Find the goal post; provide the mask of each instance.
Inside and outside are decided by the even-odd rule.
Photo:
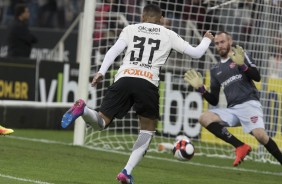
[[[78,60],[79,64],[80,63],[79,67],[78,88],[78,98],[87,99],[88,99],[89,80],[91,65],[91,58],[93,41],[93,33],[94,21],[95,14],[96,0],[85,0],[84,5],[84,10],[82,20],[82,28],[83,29],[79,30],[80,40],[78,40],[78,46],[80,46],[79,50],[80,52]],[[82,119],[83,118],[78,118],[75,123],[74,130],[74,137],[73,144],[76,145],[83,145],[84,143],[85,123]],[[83,33],[80,32],[82,31]]]
[[[214,33],[220,31],[227,31],[232,35],[235,43],[240,45],[252,55],[262,76],[262,81],[255,84],[260,92],[261,99],[267,133],[276,141],[280,149],[282,148],[282,72],[282,3],[278,1],[249,1],[231,0],[224,3],[220,1],[183,1],[186,3],[171,3],[167,1],[151,1],[161,6],[165,19],[165,26],[175,31],[192,45],[198,45],[205,31],[210,30]],[[163,153],[158,146],[161,142],[172,143],[177,135],[183,134],[191,138],[196,148],[196,154],[214,157],[234,158],[234,151],[232,147],[217,138],[200,126],[198,119],[201,113],[212,107],[191,87],[187,85],[183,79],[183,75],[188,68],[195,68],[203,74],[206,86],[209,86],[209,70],[214,61],[215,49],[213,44],[201,59],[194,59],[173,51],[161,71],[160,91],[160,119],[158,123],[156,135],[150,146],[149,152]],[[92,4],[92,8],[85,4],[86,8],[84,14],[84,18],[95,20],[95,25],[89,22],[83,26],[82,35],[86,36],[93,35],[93,46],[82,38],[80,51],[82,56],[79,83],[80,97],[87,99],[87,87],[89,67],[91,61],[91,71],[97,72],[101,64],[104,55],[117,39],[123,27],[129,24],[140,22],[140,18],[145,1],[135,1],[135,4],[118,4],[104,0],[95,1],[96,11],[92,10],[94,1],[84,1]],[[132,147],[139,131],[137,115],[132,110],[121,120],[114,120],[110,126],[104,131],[98,131],[87,125],[78,130],[76,121],[75,138],[74,144],[83,145],[97,149],[109,149],[124,152],[128,152]],[[253,137],[243,132],[241,127],[228,129],[241,140],[251,145],[253,150],[247,159],[263,162],[278,163]],[[108,86],[112,84],[114,76],[121,62],[122,54],[109,69],[103,81],[95,88],[96,102],[87,104],[92,108],[99,108]],[[221,92],[219,107],[226,107],[226,100]],[[91,59],[89,55],[89,49],[92,49]],[[79,124],[83,121],[80,117]],[[95,19],[93,17],[95,12]]]

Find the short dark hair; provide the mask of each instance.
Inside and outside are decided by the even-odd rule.
[[[151,17],[161,17],[162,15],[162,11],[160,7],[158,5],[154,4],[147,4],[143,9],[143,15]]]
[[[230,37],[232,37],[231,34],[225,31],[220,31],[216,33],[216,35],[225,34]]]
[[[15,18],[17,18],[24,13],[26,8],[27,8],[27,5],[23,3],[19,3],[21,4],[17,4],[15,7]]]

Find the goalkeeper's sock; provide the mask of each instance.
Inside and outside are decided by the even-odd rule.
[[[268,151],[270,153],[279,161],[282,166],[282,154],[277,145],[272,139],[272,138],[269,137],[269,139],[268,143],[264,145],[265,147]]]
[[[213,122],[207,126],[206,129],[210,131],[212,133],[217,137],[232,145],[236,148],[243,145],[244,143],[242,142],[234,136],[228,131],[226,127],[217,122]]]
[[[124,169],[126,169],[127,173],[128,174],[130,175],[133,169],[142,159],[146,153],[152,138],[155,132],[153,131],[140,130],[140,132],[136,141],[133,147],[133,149],[129,159]]]
[[[95,128],[98,124],[100,130],[104,129],[106,125],[105,121],[104,120],[99,114],[98,112],[85,106],[83,116],[82,114],[82,118],[83,118],[85,122],[89,123],[91,126]]]

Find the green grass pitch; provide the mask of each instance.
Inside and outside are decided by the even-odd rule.
[[[45,184],[111,184],[118,183],[115,179],[116,176],[125,165],[129,157],[129,153],[124,153],[104,151],[77,146],[72,146],[73,132],[63,130],[59,131],[47,130],[32,130],[16,129],[13,135],[0,137],[1,152],[0,167],[0,183],[15,184],[26,184],[30,183]],[[191,160],[187,162],[182,162],[175,160],[171,154],[158,154],[149,152],[138,166],[134,169],[133,173],[135,184],[181,184],[179,183],[191,184],[280,184],[282,180],[282,166],[266,163],[259,163],[248,160],[245,161],[237,168],[232,167],[232,159],[213,158],[202,156],[196,156]]]

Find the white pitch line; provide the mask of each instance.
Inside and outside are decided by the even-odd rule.
[[[35,142],[38,142],[50,144],[55,144],[68,145],[72,145],[74,144],[68,143],[57,141],[50,140],[44,139],[40,139],[30,138],[15,136],[7,136],[7,138],[17,139],[19,140],[23,140]]]
[[[213,168],[221,169],[226,170],[231,170],[236,171],[249,172],[259,174],[273,175],[278,176],[282,176],[282,172],[275,172],[265,171],[261,171],[249,169],[240,168],[230,167],[214,165],[205,164],[194,162],[181,162],[177,160],[168,159],[166,158],[162,158],[151,156],[148,156],[153,158],[151,159],[164,160],[174,162],[186,164],[197,166],[199,166]]]
[[[156,160],[163,160],[176,163],[183,164],[187,164],[197,166],[207,167],[212,168],[227,170],[238,171],[254,173],[259,174],[273,175],[278,176],[282,176],[282,172],[276,172],[264,171],[249,169],[234,167],[219,166],[217,165],[204,164],[191,161],[189,162],[182,162],[175,159],[164,158],[153,156],[147,155],[144,157]],[[111,152],[120,154],[125,155],[130,155],[130,153],[126,153],[118,151],[112,150],[107,150],[107,152]],[[103,149],[95,148],[84,146],[85,147],[89,149],[97,150],[102,151],[106,151]]]
[[[191,161],[189,162],[181,162],[175,159],[163,158],[158,157],[154,156],[146,155],[146,158],[157,160],[163,160],[167,161],[172,162],[183,164],[187,164],[191,165],[198,166],[213,168],[219,169],[246,172],[260,174],[273,175],[278,176],[282,176],[282,172],[260,171],[262,170],[246,169],[244,168],[220,166],[216,165],[204,164]],[[72,145],[74,145],[73,144],[56,141],[54,141],[43,139],[38,139],[28,138],[13,136],[8,136],[11,138],[30,141],[39,142],[50,144],[51,144]],[[106,150],[106,152],[119,153],[117,154],[126,155],[130,155],[130,153],[120,152],[122,151],[110,150]],[[94,150],[105,151],[104,149],[99,148],[95,148],[87,146],[80,146],[83,147]]]
[[[36,184],[53,184],[51,183],[41,181],[28,179],[16,177],[8,175],[2,174],[0,172],[0,177],[5,178],[11,179],[14,180],[28,182]]]

